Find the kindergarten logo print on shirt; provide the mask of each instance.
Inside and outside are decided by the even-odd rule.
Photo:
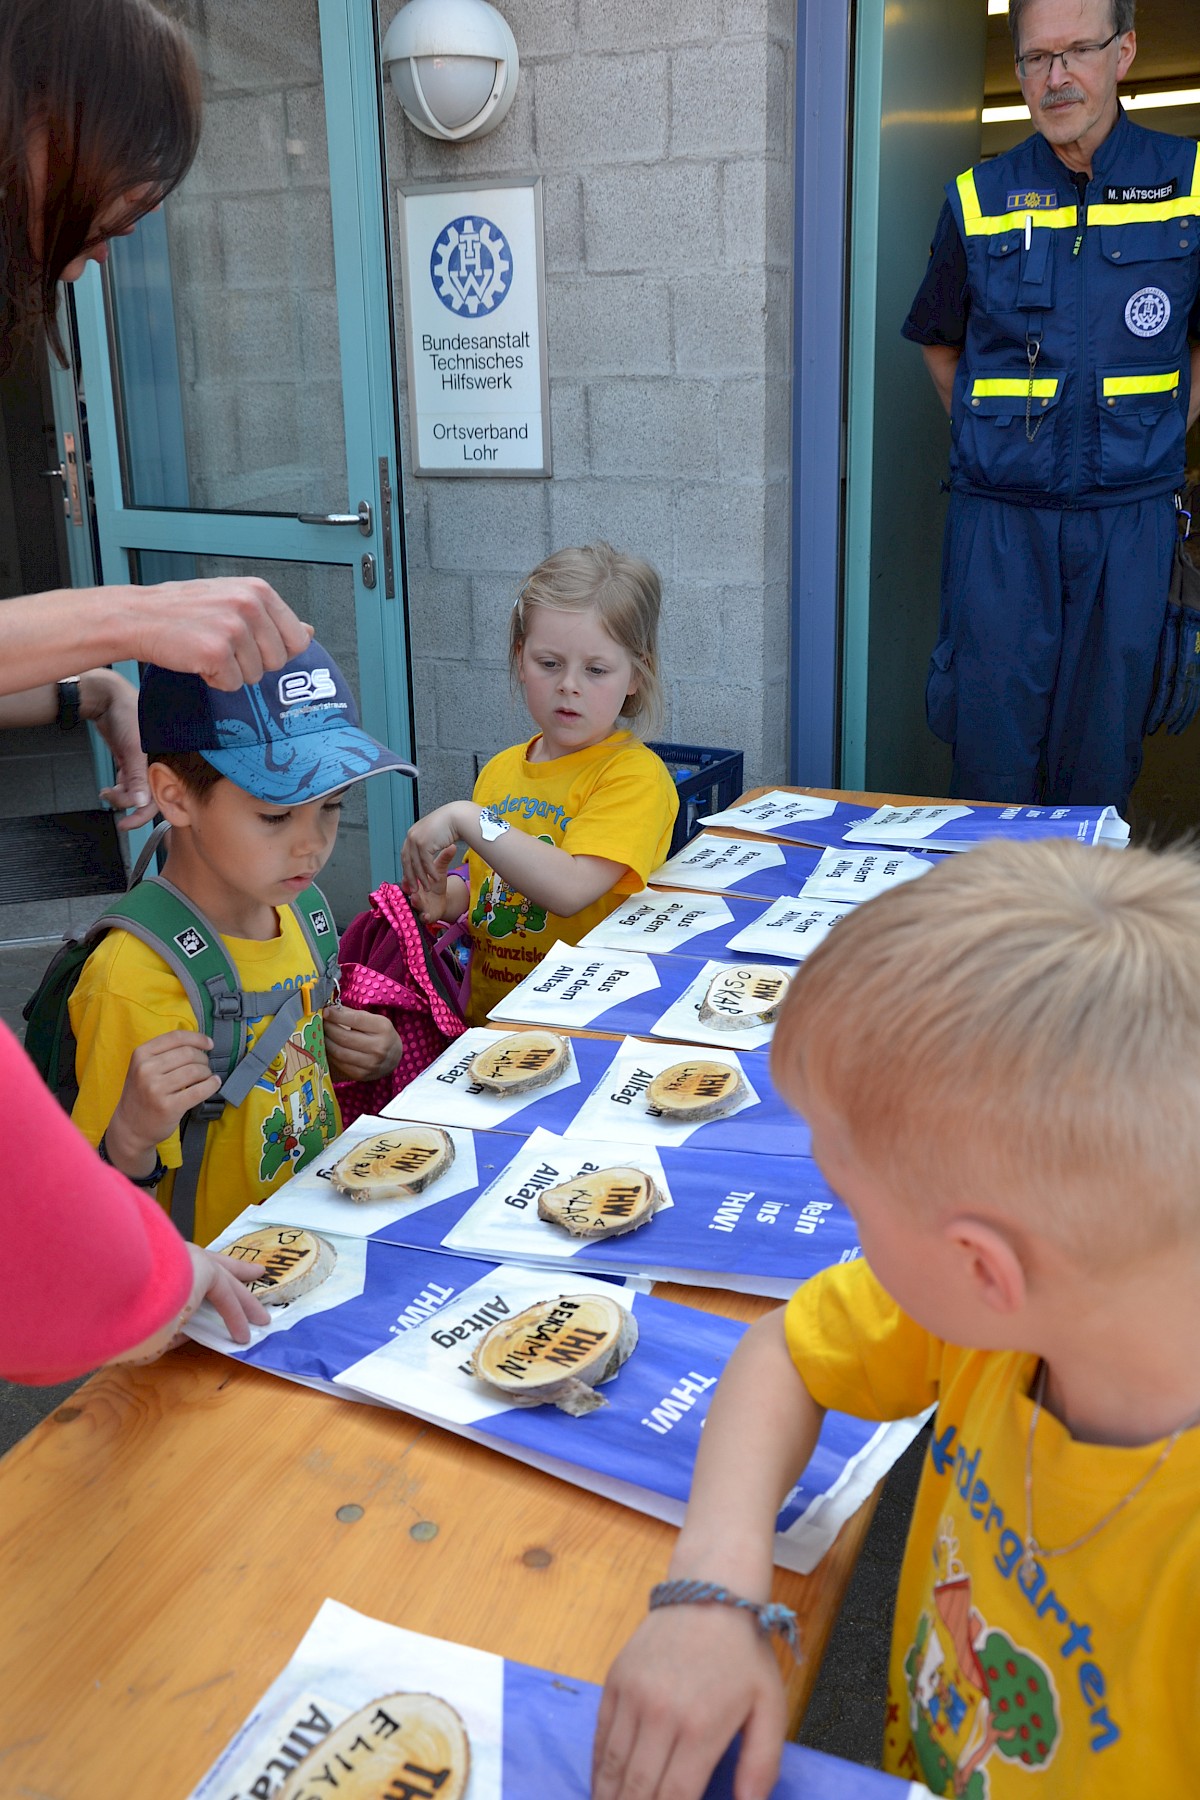
[[[461,217],[449,223],[435,241],[431,257],[430,270],[434,288],[443,304],[456,315],[466,314],[473,318],[493,312],[506,297],[512,281],[512,253],[505,235],[495,224],[479,215]]]

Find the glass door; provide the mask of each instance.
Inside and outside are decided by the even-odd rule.
[[[104,580],[154,581],[255,573],[270,581],[336,657],[358,693],[365,727],[407,757],[412,737],[397,484],[394,393],[380,149],[378,58],[371,10],[353,0],[299,0],[248,7],[240,0],[184,0],[178,10],[191,31],[204,75],[205,114],[199,154],[183,185],[127,239],[115,241],[103,277],[94,266],[76,288],[82,373],[86,386],[98,540]],[[340,918],[362,908],[370,885],[396,875],[399,844],[414,812],[410,781],[387,775],[364,784],[345,818],[326,888]]]

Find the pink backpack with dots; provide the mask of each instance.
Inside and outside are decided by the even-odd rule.
[[[335,1082],[344,1127],[363,1113],[377,1113],[464,1031],[469,977],[456,952],[456,946],[469,940],[463,923],[441,928],[436,935],[417,918],[399,885],[385,882],[370,895],[370,908],[353,919],[342,936],[339,950],[341,999],[346,1005],[387,1015],[403,1042],[402,1055],[393,1073],[375,1080]]]

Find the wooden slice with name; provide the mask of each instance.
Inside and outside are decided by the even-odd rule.
[[[337,1250],[326,1240],[310,1230],[284,1225],[270,1225],[248,1234],[222,1249],[222,1253],[246,1262],[263,1264],[265,1274],[249,1284],[249,1290],[265,1305],[285,1306],[292,1303],[318,1288],[332,1272],[337,1262]]]
[[[664,1203],[664,1198],[649,1175],[635,1167],[608,1167],[591,1174],[581,1174],[572,1180],[545,1190],[538,1197],[538,1214],[541,1219],[559,1226],[575,1237],[590,1239],[615,1236],[630,1232],[645,1224]]]
[[[472,1371],[484,1384],[513,1406],[552,1404],[574,1417],[609,1404],[594,1388],[613,1377],[635,1349],[639,1330],[631,1312],[614,1300],[602,1295],[563,1295],[540,1302],[493,1326],[476,1346],[472,1356]]]
[[[748,966],[724,969],[711,982],[699,1009],[699,1020],[711,1027],[732,1032],[775,1022],[792,979],[792,971],[777,967]]]
[[[467,1732],[457,1712],[443,1700],[431,1694],[397,1692],[368,1703],[334,1728],[274,1790],[276,1800],[325,1800],[334,1791],[340,1800],[463,1800],[470,1776],[470,1750]]]
[[[508,1035],[472,1057],[469,1069],[472,1080],[487,1091],[504,1094],[519,1094],[541,1088],[558,1078],[568,1066],[569,1053],[566,1041],[556,1033],[545,1031],[527,1031]]]
[[[357,1203],[415,1197],[431,1185],[452,1166],[455,1157],[454,1142],[442,1128],[430,1125],[404,1125],[362,1140],[330,1169],[330,1182],[339,1193]]]
[[[647,1104],[656,1109],[667,1119],[691,1122],[701,1122],[725,1115],[737,1107],[746,1094],[746,1087],[740,1072],[730,1065],[706,1060],[690,1060],[672,1065],[654,1078],[645,1092]]]

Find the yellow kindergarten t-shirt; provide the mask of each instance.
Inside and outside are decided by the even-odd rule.
[[[195,1240],[205,1245],[249,1204],[261,1202],[339,1133],[341,1125],[329,1071],[321,1016],[302,1017],[283,1049],[240,1106],[226,1106],[220,1118],[209,1126],[196,1197]],[[173,1030],[196,1030],[196,1017],[182,987],[158,955],[127,931],[111,930],[88,960],[68,1006],[77,1044],[76,1068],[80,1091],[71,1117],[92,1144],[98,1143],[118,1103],[133,1050],[150,1039]],[[268,941],[221,938],[245,991],[290,990],[318,974],[299,923],[290,909],[279,909],[280,936]],[[167,1211],[181,1154],[177,1130],[158,1147],[167,1170],[156,1196]],[[250,1041],[257,1041],[270,1020],[250,1022]]]
[[[508,990],[520,982],[556,941],[574,944],[617,906],[622,898],[645,887],[646,877],[666,859],[678,805],[678,791],[663,761],[628,731],[618,731],[595,745],[546,762],[529,760],[530,744],[511,747],[490,760],[478,777],[472,799],[504,816],[508,825],[576,855],[596,856],[626,865],[611,891],[573,916],[555,915],[514,891],[473,851],[468,856],[472,953],[469,1023],[480,1024]]]
[[[1039,1545],[1068,1546],[1112,1511],[1113,1517],[1080,1548],[1024,1566],[1026,1461],[1033,1410],[1030,1391],[1038,1360],[1027,1354],[965,1350],[937,1340],[898,1309],[863,1261],[825,1271],[797,1291],[785,1314],[789,1348],[805,1384],[820,1404],[872,1420],[906,1417],[934,1404],[938,1408],[903,1561],[893,1630],[883,1767],[957,1800],[1130,1800],[1196,1792],[1200,1709],[1200,1429],[1185,1433],[1141,1493],[1120,1505],[1161,1454],[1161,1444],[1132,1449],[1083,1444],[1044,1411],[1037,1423],[1032,1464],[1033,1533]]]

